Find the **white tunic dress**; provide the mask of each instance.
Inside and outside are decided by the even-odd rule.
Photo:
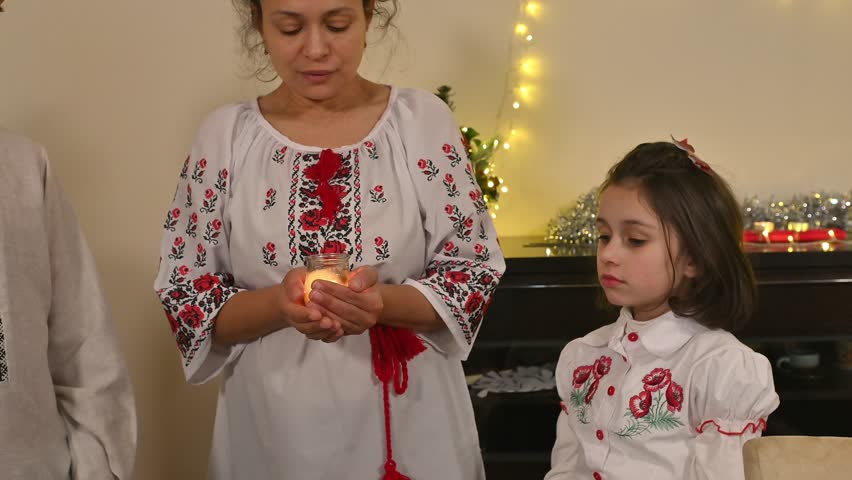
[[[222,351],[212,346],[210,334],[217,311],[238,290],[263,288],[280,282],[289,269],[303,265],[305,255],[318,252],[349,252],[352,266],[375,265],[383,283],[414,285],[429,300],[446,324],[446,329],[422,337],[429,348],[409,363],[410,381],[407,393],[391,397],[393,455],[401,471],[415,480],[470,480],[484,477],[473,413],[460,361],[469,353],[485,310],[505,266],[490,217],[474,178],[457,127],[448,108],[435,95],[419,90],[392,89],[387,109],[368,136],[360,143],[335,149],[342,161],[335,172],[317,166],[322,148],[297,144],[273,128],[260,114],[256,101],[226,106],[212,113],[202,126],[182,172],[174,201],[166,218],[160,271],[155,284],[177,338],[187,380],[202,384],[221,372],[224,379],[219,397],[211,458],[210,479],[380,479],[385,459],[384,420],[381,385],[372,372],[369,335],[347,336],[332,344],[309,340],[293,328],[283,329],[250,343]],[[330,186],[340,205],[332,219],[321,214]]]
[[[557,438],[552,454],[552,468],[545,480],[594,479],[646,479],[735,480],[744,478],[742,447],[747,440],[758,437],[765,428],[767,419],[779,404],[768,359],[743,345],[729,332],[709,329],[688,318],[681,318],[670,312],[653,320],[639,331],[626,329],[632,318],[628,309],[623,309],[618,320],[568,344],[563,351],[557,366],[557,384],[563,411],[557,422]]]

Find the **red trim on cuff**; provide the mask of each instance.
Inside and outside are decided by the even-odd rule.
[[[696,430],[699,433],[703,433],[705,427],[711,424],[715,426],[719,434],[731,436],[740,436],[746,433],[750,429],[752,433],[756,433],[758,430],[765,431],[767,425],[765,419],[761,419],[756,423],[750,422],[739,432],[729,432],[725,431],[713,420],[708,420],[702,423]]]

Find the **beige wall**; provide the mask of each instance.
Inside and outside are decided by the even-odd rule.
[[[709,162],[729,177],[741,194],[786,195],[814,188],[845,189],[852,187],[852,95],[849,90],[852,78],[852,2],[840,0],[617,0],[605,2],[541,0],[546,12],[537,34],[542,73],[537,88],[538,100],[518,118],[535,135],[515,145],[499,166],[511,189],[502,206],[498,227],[502,235],[540,233],[557,208],[598,182],[609,165],[639,141],[664,138],[669,132],[689,136]],[[134,379],[140,419],[139,479],[201,479],[205,471],[216,386],[188,387],[183,382],[176,351],[151,288],[163,218],[184,154],[202,115],[219,104],[261,91],[237,75],[239,58],[229,0],[174,0],[74,2],[7,0],[7,13],[0,15],[0,125],[26,134],[46,145],[81,218],[103,276]],[[431,89],[446,82],[457,90],[458,118],[486,132],[494,127],[506,66],[507,35],[514,10],[514,0],[402,0],[401,41],[389,62],[385,52],[388,42],[371,52],[364,72],[383,81]]]

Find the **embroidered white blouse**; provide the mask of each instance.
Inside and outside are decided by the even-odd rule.
[[[253,342],[224,350],[212,347],[210,334],[216,315],[224,303],[240,290],[261,288],[280,282],[289,269],[303,265],[306,255],[318,252],[349,252],[352,266],[374,265],[382,282],[414,286],[429,300],[446,324],[446,329],[422,337],[429,347],[409,364],[410,382],[404,396],[391,396],[393,453],[400,471],[415,479],[470,480],[484,477],[473,413],[461,363],[471,349],[486,307],[505,267],[494,229],[450,111],[437,96],[424,91],[393,88],[384,115],[361,143],[334,149],[342,163],[329,182],[341,205],[331,221],[321,215],[325,194],[318,192],[320,148],[295,143],[273,128],[260,113],[256,101],[226,106],[212,113],[203,124],[181,173],[176,195],[165,221],[160,272],[155,284],[177,340],[188,382],[203,383],[223,371],[211,456],[210,479],[379,479],[386,458],[381,386],[372,371],[369,335],[347,336],[332,344],[309,340],[293,328],[280,330]]]
[[[765,427],[767,418],[779,405],[768,360],[744,345],[728,332],[709,329],[688,318],[681,318],[670,312],[653,320],[638,331],[626,333],[626,326],[632,319],[629,309],[623,309],[618,320],[569,343],[562,352],[557,367],[557,388],[562,401],[562,411],[557,422],[557,438],[552,453],[552,467],[545,480],[590,479],[744,479],[742,447],[747,440],[760,436]]]

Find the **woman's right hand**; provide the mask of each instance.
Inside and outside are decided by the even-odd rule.
[[[340,324],[325,317],[317,310],[306,308],[304,301],[304,292],[307,273],[304,267],[290,269],[285,276],[281,284],[284,293],[280,297],[279,307],[287,323],[308,338],[314,340],[321,340],[327,343],[333,343],[340,339],[344,333]]]

